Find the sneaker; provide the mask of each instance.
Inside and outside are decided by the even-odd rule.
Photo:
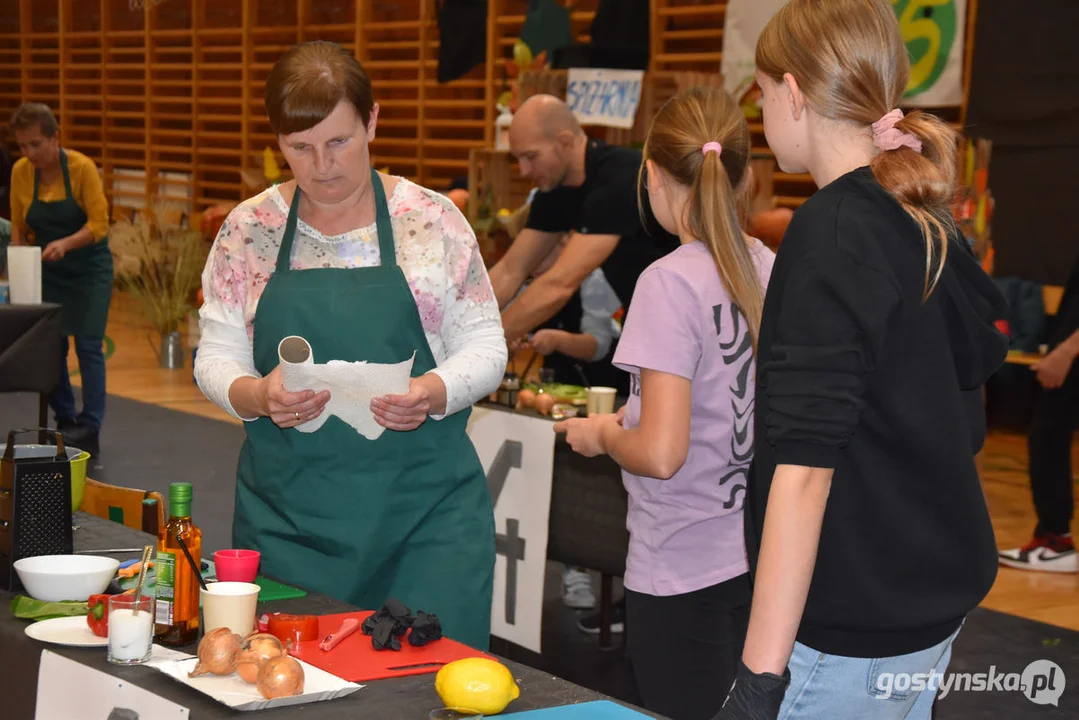
[[[599,635],[601,627],[600,613],[597,612],[584,617],[578,621],[577,626],[580,632],[592,635]],[[625,614],[624,601],[621,601],[614,606],[611,617],[610,632],[616,634],[624,633],[625,627]]]
[[[1075,573],[1079,572],[1079,561],[1073,539],[1070,535],[1059,535],[1046,533],[1041,535],[1036,534],[1033,540],[1021,548],[1002,551],[998,552],[999,562],[1003,565],[1014,568],[1037,571],[1050,572]]]
[[[566,567],[563,572],[563,603],[570,608],[587,610],[595,607],[596,600],[592,587],[592,578],[588,572],[578,568]]]

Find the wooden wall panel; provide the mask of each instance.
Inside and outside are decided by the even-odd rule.
[[[142,207],[163,194],[195,211],[220,202],[234,203],[261,187],[264,148],[277,146],[266,120],[263,99],[266,77],[274,61],[295,42],[315,38],[337,41],[356,54],[370,71],[381,112],[372,154],[376,165],[439,190],[468,174],[470,151],[493,146],[497,98],[508,86],[507,64],[524,23],[528,0],[489,0],[486,62],[452,83],[437,83],[439,35],[435,0],[139,0],[0,0],[0,119],[25,100],[49,103],[60,118],[63,142],[98,161],[115,207]],[[652,71],[719,72],[726,3],[703,0],[652,0]],[[797,206],[813,189],[808,176],[775,173],[775,188],[781,205]],[[575,41],[585,43],[599,0],[574,0],[571,16]],[[752,125],[759,154],[768,156],[759,122]],[[958,121],[962,108],[941,112],[949,120]]]

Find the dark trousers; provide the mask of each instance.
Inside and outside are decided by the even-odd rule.
[[[82,389],[83,409],[78,413],[68,370],[67,359],[70,343],[66,337],[63,341],[64,352],[61,359],[59,384],[50,396],[50,404],[55,413],[57,423],[75,421],[91,427],[95,430],[100,430],[105,412],[106,394],[106,379],[102,337],[74,336],[75,350],[82,379]]]
[[[626,591],[626,619],[627,645],[643,707],[674,720],[709,720],[720,710],[733,681],[746,636],[752,592],[748,573],[719,584],[683,595],[661,597]]]
[[[1038,520],[1038,533],[1067,534],[1070,530],[1074,503],[1071,461],[1071,446],[1079,415],[1079,360],[1076,360],[1061,388],[1052,390],[1040,389],[1028,435],[1029,469],[1033,498]]]

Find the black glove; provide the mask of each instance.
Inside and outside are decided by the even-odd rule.
[[[789,667],[782,677],[769,673],[755,674],[740,661],[734,683],[721,710],[713,720],[776,720],[790,679]]]
[[[425,645],[429,642],[437,640],[442,637],[442,628],[437,615],[426,613],[422,611],[418,611],[410,632],[408,638],[409,643],[414,646],[420,647]]]
[[[415,620],[409,608],[398,600],[390,598],[380,610],[366,619],[361,626],[363,632],[372,637],[372,644],[375,649],[380,650],[385,649],[400,650],[400,644],[399,637],[405,635]]]

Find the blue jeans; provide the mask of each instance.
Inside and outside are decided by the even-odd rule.
[[[81,413],[77,412],[74,395],[68,371],[67,358],[70,345],[67,338],[63,339],[64,351],[61,359],[59,384],[50,396],[50,404],[55,414],[57,423],[74,421],[92,427],[95,431],[100,430],[105,412],[106,392],[106,376],[102,337],[74,336],[75,351],[77,355],[82,382],[83,409]]]
[[[824,654],[796,642],[789,665],[791,680],[778,716],[779,720],[851,720],[869,718],[876,720],[930,720],[941,675],[946,672],[950,660],[952,643],[958,634],[959,629],[943,642],[927,649],[905,655],[885,658],[854,658]],[[926,680],[924,690],[918,684],[919,676]],[[934,682],[930,673],[936,673]]]

